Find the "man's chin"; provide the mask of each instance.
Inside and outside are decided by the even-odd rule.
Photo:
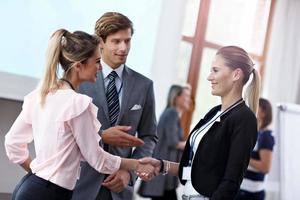
[[[119,59],[117,63],[119,64],[117,65],[125,64],[126,60],[127,59]]]
[[[120,59],[121,62],[125,63],[127,59],[127,57],[123,58]]]

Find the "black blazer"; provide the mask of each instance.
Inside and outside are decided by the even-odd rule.
[[[222,116],[220,122],[215,122],[203,137],[201,140],[195,155],[192,166],[191,179],[193,187],[195,188],[197,192],[214,200],[229,200],[233,199],[238,191],[245,172],[249,163],[250,156],[256,142],[257,136],[257,124],[255,115],[243,102]],[[186,184],[186,180],[182,180],[182,173],[183,167],[188,165],[189,157],[190,144],[188,141],[182,156],[179,168],[179,177],[182,184]],[[211,109],[198,123],[192,131],[193,132],[210,120],[221,108],[220,105]],[[188,139],[189,142],[191,134]]]

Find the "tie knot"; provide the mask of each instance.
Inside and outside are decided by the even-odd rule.
[[[118,74],[114,71],[112,71],[108,76],[109,79],[112,80],[114,80],[117,76],[118,78]]]

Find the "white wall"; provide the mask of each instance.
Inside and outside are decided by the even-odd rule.
[[[270,39],[270,43],[267,57],[265,77],[264,88],[264,94],[273,104],[285,102],[300,104],[300,54],[300,42],[299,38],[300,32],[299,20],[300,16],[300,0],[278,0],[276,3],[276,7],[273,20],[272,31]]]
[[[24,96],[34,89],[37,85],[39,80],[36,78],[30,77],[28,76],[18,75],[6,72],[1,72],[0,70],[0,78],[1,82],[0,87],[0,98],[10,99],[15,100],[23,101]]]
[[[161,9],[161,0],[99,0],[91,0],[87,1],[83,0],[70,1],[50,0],[28,0],[24,1],[16,0],[10,0],[8,1],[0,1],[0,23],[3,29],[0,34],[0,42],[1,46],[0,51],[0,61],[1,59],[0,71],[4,71],[22,75],[37,77],[41,77],[43,70],[45,52],[51,35],[54,31],[60,28],[64,28],[72,32],[76,30],[81,30],[89,33],[93,33],[96,20],[103,14],[110,11],[120,12],[126,15],[133,21],[135,32],[132,41],[131,51],[126,64],[149,77],[152,59]]]
[[[1,171],[0,186],[0,193],[11,193],[18,182],[25,173],[19,166],[14,164],[9,161],[5,153],[4,144],[4,138],[6,134],[18,115],[20,113],[24,96],[34,89],[38,83],[38,79],[31,77],[23,76],[0,71],[0,78],[1,82],[0,87],[0,167]],[[31,155],[34,155],[33,150],[33,145],[30,145],[30,149]]]
[[[127,64],[135,70],[149,77],[154,81],[157,110],[157,117],[161,114],[163,107],[165,106],[167,93],[170,85],[176,82],[175,78],[177,69],[176,63],[176,59],[178,55],[179,45],[184,17],[185,7],[186,1],[178,0],[130,0],[125,2],[122,0],[113,0],[109,1],[101,0],[93,0],[88,3],[82,0],[74,2],[70,1],[61,2],[56,0],[52,1],[45,1],[31,0],[23,2],[12,0],[7,2],[0,2],[0,17],[1,23],[5,26],[7,31],[1,33],[0,42],[3,47],[0,51],[0,58],[3,62],[0,66],[0,78],[10,84],[1,84],[0,89],[0,97],[22,100],[24,95],[30,91],[37,82],[36,78],[40,78],[43,70],[44,58],[45,52],[49,38],[53,31],[59,28],[66,28],[72,31],[77,30],[82,30],[92,33],[94,28],[94,24],[100,15],[108,11],[115,11],[120,12],[126,15],[133,21],[135,32],[133,36],[131,51],[128,57]],[[15,81],[19,76],[14,77],[6,72],[28,76],[22,77],[20,81]],[[37,77],[32,79],[28,77]],[[18,36],[22,33],[22,37]]]
[[[154,86],[156,101],[156,111],[158,117],[163,110],[166,105],[167,95],[169,89],[171,85],[177,82],[176,77],[177,72],[178,68],[176,61],[179,53],[179,46],[181,38],[182,28],[183,24],[186,1],[178,0],[164,0],[162,4],[160,19],[157,36],[155,48],[154,47],[153,63],[152,63],[150,76],[154,82]]]
[[[9,161],[5,153],[4,143],[4,139],[5,135],[8,131],[11,125],[15,120],[17,116],[21,110],[22,103],[23,102],[19,101],[4,99],[0,98],[0,134],[0,167],[1,171],[0,186],[0,193],[11,193],[18,182],[25,173],[23,169],[19,166],[14,164]],[[30,149],[31,155],[34,155],[33,150],[33,145],[30,145]]]

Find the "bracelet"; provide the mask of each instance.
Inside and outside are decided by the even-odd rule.
[[[169,171],[171,163],[170,165],[170,161],[163,161],[165,162],[164,165],[165,166],[166,166],[162,175],[167,175]]]
[[[157,159],[159,160],[161,165],[160,170],[159,172],[162,173],[164,172],[164,167],[165,169],[164,163],[162,159]]]
[[[170,167],[170,162],[165,160],[159,159],[158,160],[160,161],[161,167],[159,172],[163,175],[164,175],[168,174]]]

